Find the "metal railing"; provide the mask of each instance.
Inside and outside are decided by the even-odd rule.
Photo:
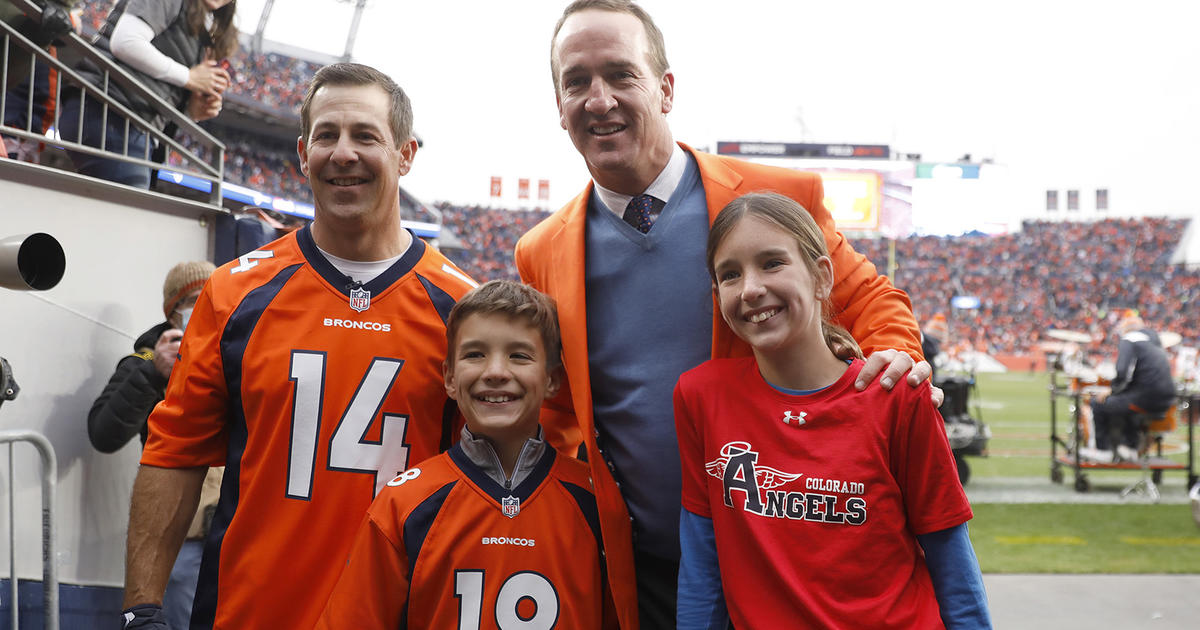
[[[47,630],[59,630],[58,579],[55,544],[56,538],[55,505],[57,473],[56,457],[52,446],[45,436],[32,430],[10,430],[0,432],[0,444],[7,443],[9,459],[8,467],[10,584],[11,590],[10,601],[11,629],[18,630],[18,578],[16,570],[15,489],[13,443],[20,441],[29,442],[39,451],[42,463],[42,544],[43,566],[43,627]]]
[[[156,143],[176,152],[184,161],[184,165],[171,165],[170,169],[211,183],[209,203],[220,206],[225,146],[190,118],[141,83],[117,63],[100,52],[77,33],[71,32],[60,38],[74,53],[94,64],[104,76],[101,85],[94,85],[69,66],[21,34],[11,25],[0,22],[0,80],[8,85],[8,68],[14,46],[33,55],[27,83],[30,95],[26,107],[24,128],[5,125],[2,121],[7,105],[7,93],[0,94],[0,134],[51,144],[79,153],[113,159],[154,169],[164,166],[151,160],[150,147]],[[77,142],[50,137],[33,128],[33,98],[37,62],[44,63],[58,72],[59,79],[54,86],[54,128],[58,130],[64,81],[80,91],[79,108],[79,126],[74,137],[83,138],[85,95],[100,103],[105,124],[100,149]],[[127,93],[151,105],[157,115],[177,126],[178,130],[199,145],[194,151],[109,95],[110,84],[118,85]],[[108,149],[107,124],[110,110],[124,119],[124,143],[120,150]],[[132,127],[152,138],[141,155],[130,155],[128,148],[129,131]],[[32,19],[40,21],[41,9],[30,0],[0,0],[14,5]]]

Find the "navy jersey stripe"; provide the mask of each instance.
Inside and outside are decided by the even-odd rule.
[[[352,280],[333,266],[317,247],[311,233],[311,226],[306,226],[297,232],[296,240],[301,251],[307,261],[319,275],[333,287],[348,297]],[[426,252],[426,245],[422,240],[410,232],[412,244],[401,257],[380,275],[362,286],[373,295],[377,295],[389,287],[415,268]]]
[[[425,253],[426,245],[421,239],[410,232],[412,241],[410,246],[400,259],[377,277],[366,283],[365,288],[375,295],[383,291],[399,280],[405,275],[414,269]]]
[[[428,295],[432,303],[442,319],[444,324],[447,320],[451,310],[457,301],[445,291],[423,276],[417,273],[417,276],[425,288]]]
[[[450,482],[437,490],[413,509],[404,524],[403,539],[408,561],[408,575],[410,587],[416,563],[425,539],[446,499],[457,482]]]
[[[460,444],[456,444],[447,452],[455,465],[481,490],[493,498],[500,504],[504,498],[511,496],[518,498],[522,503],[526,501],[548,476],[556,457],[556,450],[548,446],[525,480],[514,489],[508,490],[492,479],[470,460],[462,450]]]
[[[571,494],[591,529],[596,541],[598,549],[603,553],[603,545],[596,499],[591,491],[575,484],[559,480],[564,488]]]
[[[221,354],[228,396],[229,428],[227,461],[220,495],[205,544],[192,612],[193,625],[198,624],[202,627],[213,627],[217,605],[220,553],[224,535],[236,512],[239,499],[240,466],[248,438],[247,425],[241,398],[242,361],[247,344],[262,314],[302,264],[298,263],[284,268],[265,284],[249,292],[228,320],[220,342]]]

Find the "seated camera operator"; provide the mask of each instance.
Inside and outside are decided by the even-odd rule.
[[[109,453],[119,450],[135,435],[140,435],[143,444],[147,436],[147,419],[154,406],[164,398],[165,389],[179,351],[179,345],[193,306],[205,282],[215,269],[214,265],[206,261],[181,262],[169,271],[163,286],[163,311],[168,319],[146,331],[134,342],[134,353],[121,359],[103,391],[95,401],[88,415],[88,432],[91,443],[99,451]],[[164,610],[171,630],[182,630],[188,627],[207,527],[219,495],[223,468],[211,468],[205,479],[201,499],[201,507],[188,530],[187,536],[171,572],[164,600]]]
[[[1132,423],[1138,412],[1162,413],[1167,411],[1175,401],[1175,388],[1169,361],[1156,333],[1148,328],[1135,311],[1127,311],[1117,325],[1117,332],[1120,337],[1116,373],[1111,383],[1111,394],[1101,400],[1093,400],[1091,407],[1094,417],[1096,449],[1081,449],[1081,455],[1099,461],[1111,461],[1115,458],[1130,460],[1137,459],[1138,435],[1139,428]]]

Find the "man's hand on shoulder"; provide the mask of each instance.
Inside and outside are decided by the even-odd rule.
[[[880,384],[885,390],[889,390],[907,373],[907,381],[909,385],[915,387],[930,377],[933,370],[927,361],[916,362],[905,352],[893,349],[889,349],[873,353],[864,359],[864,365],[857,378],[855,386],[859,391],[864,390],[870,382],[882,373]],[[940,406],[944,399],[944,393],[940,388],[932,387],[932,399],[936,406]]]
[[[167,622],[161,606],[157,604],[140,604],[129,608],[122,612],[124,621],[123,630],[168,630]]]

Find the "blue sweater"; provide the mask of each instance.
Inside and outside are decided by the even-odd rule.
[[[704,257],[709,225],[706,200],[696,164],[691,157],[678,186],[647,235],[637,231],[601,204],[594,193],[588,209],[585,236],[588,353],[598,442],[633,517],[634,546],[639,550],[672,560],[678,559],[678,517],[680,508],[681,472],[673,416],[672,390],[680,375],[710,358],[713,314],[711,286]]]

